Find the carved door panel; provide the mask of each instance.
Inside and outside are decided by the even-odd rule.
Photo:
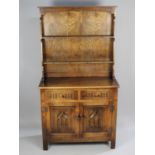
[[[57,141],[61,141],[61,139],[58,138],[62,137],[63,138],[62,140],[68,140],[73,137],[76,136],[78,131],[77,131],[79,124],[79,122],[77,122],[76,115],[77,112],[76,111],[78,107],[74,106],[75,103],[70,103],[64,104],[66,103],[52,103],[52,106],[49,106],[48,128],[49,132],[52,137],[52,139]]]
[[[88,138],[96,138],[96,140],[104,139],[106,138],[108,139],[111,135],[111,121],[112,113],[111,109],[108,105],[104,106],[100,104],[99,105],[83,104],[82,109],[83,116],[82,123],[81,134],[82,132],[83,137]]]

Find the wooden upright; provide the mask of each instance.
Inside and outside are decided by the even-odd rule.
[[[117,95],[118,84],[114,76],[114,34],[115,12],[115,7],[111,6],[97,6],[95,7],[40,7],[41,19],[40,17],[42,37],[41,39],[42,45],[42,55],[43,59],[42,64],[43,72],[43,76],[39,86],[40,90],[41,100],[42,127],[43,143],[43,149],[47,151],[49,143],[53,143],[100,142],[111,142],[111,148],[115,148],[116,132]]]

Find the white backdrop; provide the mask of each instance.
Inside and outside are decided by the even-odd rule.
[[[118,6],[117,10],[116,19],[116,25],[115,34],[116,38],[115,43],[115,75],[120,85],[118,103],[118,119],[117,123],[118,127],[118,134],[127,129],[128,133],[123,133],[128,135],[127,139],[123,138],[124,142],[134,134],[133,130],[134,126],[134,88],[134,24],[134,0],[85,0],[72,0],[68,1],[62,0],[52,0],[54,1],[46,0],[20,0],[20,64],[20,136],[23,137],[32,135],[36,133],[41,134],[40,107],[39,90],[38,85],[41,78],[41,58],[40,35],[39,13],[38,6],[67,5],[114,5]],[[118,140],[119,143],[119,137]]]

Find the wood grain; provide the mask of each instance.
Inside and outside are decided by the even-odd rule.
[[[119,85],[116,79],[107,78],[103,77],[53,77],[49,78],[44,79],[43,77],[39,85],[40,89],[51,89],[52,91],[52,87],[54,89],[62,89],[72,88],[74,91],[74,88],[81,88],[79,89],[86,88],[118,88],[119,86]]]
[[[41,103],[42,133],[43,139],[43,149],[47,151],[49,143],[61,143],[98,142],[111,141],[111,148],[115,148],[116,140],[116,126],[118,94],[117,94],[119,85],[114,74],[114,43],[115,7],[113,6],[92,6],[90,7],[40,7],[41,40],[42,52],[42,68],[43,76],[39,86],[40,89]]]
[[[115,13],[116,7],[117,6],[84,6],[80,7],[76,6],[73,7],[69,6],[56,6],[52,7],[39,7],[39,8],[41,15],[43,15],[50,12],[51,13],[57,11],[76,11],[74,10],[79,11],[85,10],[90,11],[100,11],[107,12],[112,14]]]
[[[73,65],[67,64],[45,64],[44,67],[46,73],[46,77],[82,77],[80,76],[87,77],[91,77],[95,76],[102,77],[112,77],[112,64],[106,63],[108,64],[102,63],[104,64],[80,64],[76,63],[78,64],[71,64]]]
[[[111,29],[112,31],[111,26],[113,21],[112,14],[108,12],[100,11],[94,10],[96,11],[82,10],[77,11],[79,10],[72,11],[74,10],[65,11],[61,10],[63,11],[57,11],[47,12],[47,13],[43,15],[43,28],[44,36],[58,36],[65,35],[63,36],[74,35],[113,35]]]
[[[95,61],[112,61],[113,43],[113,39],[109,38],[99,37],[52,37],[48,38],[45,38],[42,43],[43,43],[44,51],[46,58],[45,56],[45,61],[49,62],[52,61],[61,62],[66,61],[70,62],[75,61],[90,61],[88,62]]]

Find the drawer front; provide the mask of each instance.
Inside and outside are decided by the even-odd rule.
[[[80,96],[82,101],[83,100],[99,100],[97,99],[105,100],[109,101],[112,100],[112,91],[109,89],[92,89],[94,90],[89,89],[87,90],[82,90]]]
[[[45,99],[50,100],[76,100],[77,98],[77,91],[73,90],[46,90],[45,93]]]

